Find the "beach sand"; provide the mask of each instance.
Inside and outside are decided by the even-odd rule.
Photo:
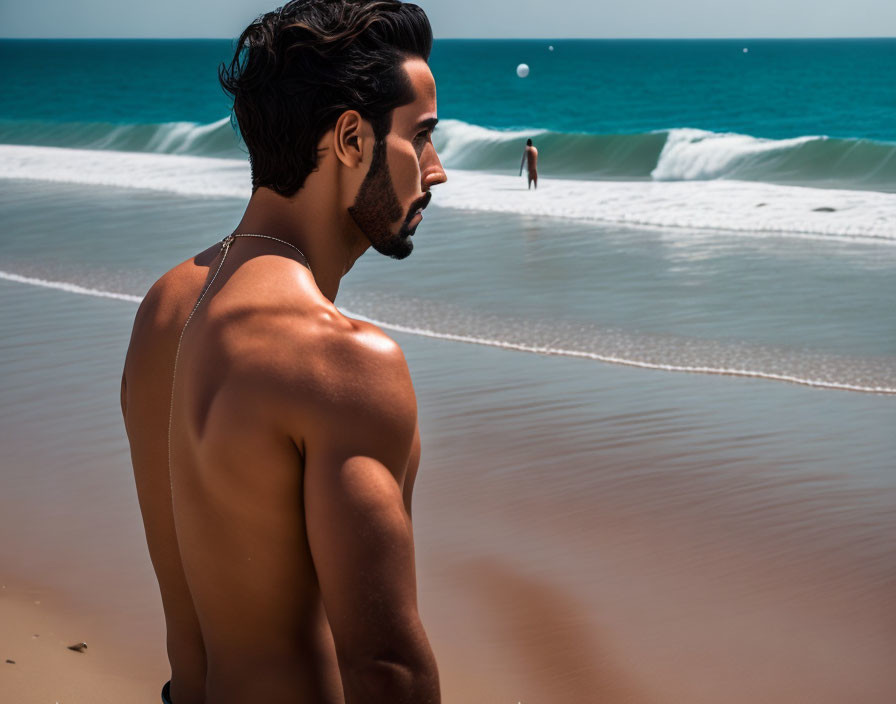
[[[160,621],[142,628],[115,622],[116,614],[103,608],[102,597],[116,589],[114,584],[98,589],[96,605],[86,606],[68,601],[62,584],[53,589],[11,584],[4,584],[0,600],[0,655],[5,661],[0,676],[0,693],[4,702],[57,702],[61,704],[133,702],[137,704],[158,703],[158,692],[166,675],[167,663],[158,645],[165,637]],[[88,646],[83,652],[75,652],[68,647],[85,641]],[[158,618],[160,609],[152,615]]]
[[[826,406],[852,406],[855,435],[861,435],[863,413],[892,413],[890,399],[750,381],[644,372],[573,360],[557,360],[398,335],[417,383],[426,451],[415,503],[421,610],[441,666],[445,702],[792,702],[892,702],[894,653],[893,573],[888,553],[895,533],[890,494],[822,483],[823,474],[783,481],[778,470],[741,452],[732,431],[741,421],[717,415],[736,398],[742,407],[760,390],[773,411],[765,432],[808,405],[823,419]],[[18,359],[2,390],[9,400],[60,394],[55,404],[21,401],[16,425],[7,406],[4,413],[0,564],[4,564],[2,655],[17,662],[4,668],[0,688],[16,702],[154,701],[167,675],[161,610],[144,545],[115,395],[133,305],[0,282],[5,326],[31,355]],[[824,428],[790,425],[791,440],[799,446],[823,443]],[[557,392],[537,399],[526,384],[534,371]],[[493,386],[477,389],[462,381],[488,369]],[[597,391],[614,400],[611,411],[583,403]],[[689,450],[690,435],[711,431],[715,441]],[[687,387],[693,400],[680,402],[673,423],[669,404]],[[788,498],[788,482],[802,491],[817,487],[807,499]],[[849,491],[863,506],[861,516],[848,511]],[[81,655],[65,647],[83,639],[90,647]],[[50,324],[55,343],[39,346]]]

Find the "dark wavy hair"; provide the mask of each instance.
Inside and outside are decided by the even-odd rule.
[[[286,198],[295,194],[318,164],[318,142],[346,110],[355,110],[372,123],[376,139],[383,140],[391,128],[391,111],[414,100],[413,89],[402,65],[407,58],[419,57],[428,62],[433,40],[430,23],[424,11],[416,5],[395,0],[293,0],[282,7],[257,18],[241,35],[232,61],[219,67],[219,79],[224,90],[233,98],[233,115],[249,154],[253,191],[266,186]]]

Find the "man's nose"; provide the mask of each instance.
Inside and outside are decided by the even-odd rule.
[[[423,190],[428,190],[433,186],[447,182],[447,176],[434,147],[430,143],[428,153],[423,165],[422,174],[422,186]]]

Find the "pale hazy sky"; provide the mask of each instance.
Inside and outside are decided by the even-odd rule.
[[[595,38],[672,37],[694,38],[713,37],[896,37],[896,0],[670,0],[417,0],[430,17],[437,38],[464,37],[517,37],[534,38],[591,37]],[[236,37],[254,16],[283,3],[276,0],[117,0],[0,0],[0,37]]]

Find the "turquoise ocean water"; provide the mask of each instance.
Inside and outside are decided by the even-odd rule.
[[[446,701],[581,702],[619,702],[893,701],[896,465],[896,39],[791,41],[437,41],[432,58],[442,121],[434,138],[448,170],[404,263],[367,254],[344,280],[337,303],[348,312],[378,321],[404,348],[418,393],[425,452],[414,513],[424,614],[442,664]],[[32,575],[64,573],[71,592],[89,604],[94,583],[128,570],[135,586],[147,580],[115,393],[135,304],[158,275],[232,231],[249,195],[248,167],[215,75],[219,63],[230,58],[231,41],[0,41],[0,372],[0,532],[20,536],[0,546],[0,563]],[[531,193],[517,174],[526,137],[540,149],[539,190]],[[101,523],[79,507],[102,501]],[[528,79],[515,75],[519,63],[530,65]],[[122,591],[122,614],[136,603]]]
[[[890,356],[896,349],[896,332],[884,310],[894,288],[891,268],[896,230],[896,40],[718,41],[436,41],[431,63],[438,85],[441,123],[434,139],[451,177],[432,203],[469,216],[463,222],[493,229],[526,228],[535,217],[577,237],[551,254],[561,262],[564,246],[580,253],[544,282],[515,268],[501,285],[479,290],[488,276],[474,261],[447,278],[408,278],[417,306],[359,303],[353,311],[396,325],[511,345],[668,368],[725,370],[860,389],[896,389]],[[47,41],[0,41],[0,62],[7,69],[0,109],[0,150],[4,177],[96,189],[111,186],[179,196],[179,203],[197,198],[241,201],[249,194],[246,157],[229,118],[227,99],[216,82],[217,67],[231,56],[231,41]],[[531,136],[540,150],[541,190],[522,194],[517,174],[522,145]],[[627,264],[625,246],[639,237],[649,238]],[[434,280],[457,291],[449,311]],[[516,65],[530,65],[529,78],[517,78]],[[489,212],[511,219],[481,221]],[[342,299],[351,304],[350,285]]]
[[[465,168],[501,170],[513,163],[518,145],[473,129],[538,131],[553,173],[588,178],[650,178],[670,137],[692,147],[667,156],[660,178],[732,177],[753,180],[896,191],[896,40],[714,41],[437,41],[430,63],[438,81],[442,117],[452,120],[442,143],[456,142],[468,148],[454,161]],[[0,60],[6,71],[0,114],[0,142],[185,153],[215,156],[235,153],[231,127],[221,122],[229,107],[215,80],[216,66],[230,57],[231,43],[225,40],[202,41],[0,41]],[[518,63],[530,65],[530,77],[521,81],[513,71]],[[695,162],[710,162],[701,172]]]

